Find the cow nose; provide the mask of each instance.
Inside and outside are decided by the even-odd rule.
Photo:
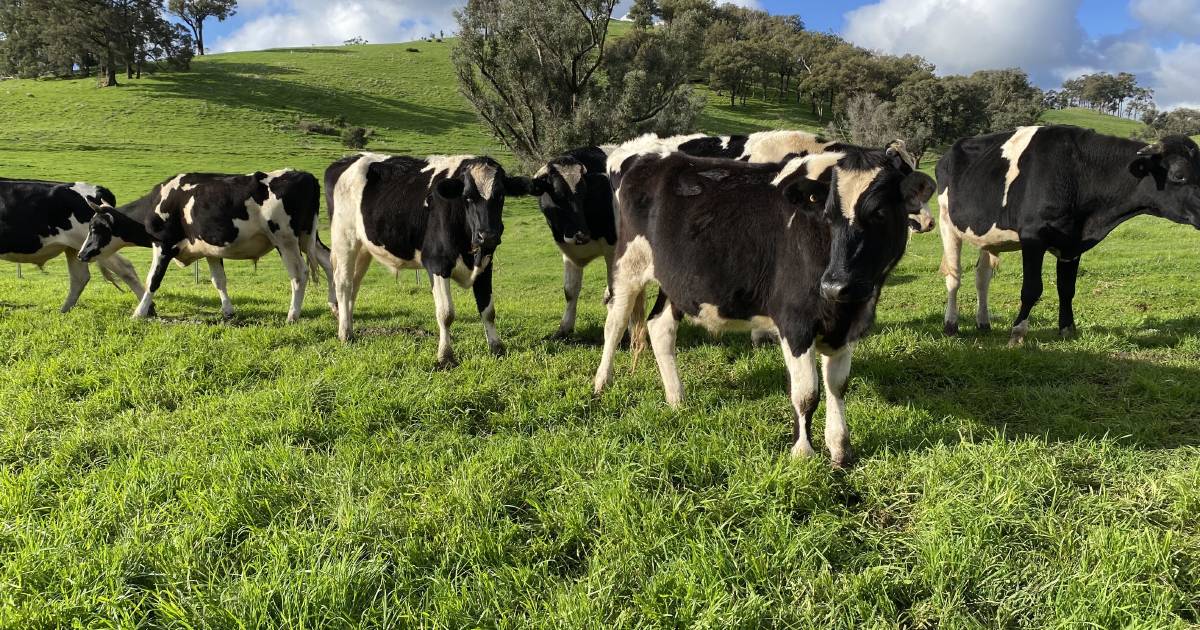
[[[849,285],[847,282],[823,280],[821,284],[821,293],[824,298],[833,301],[843,301],[848,291]]]
[[[574,243],[578,245],[582,245],[586,244],[591,241],[589,235],[582,231],[578,231],[573,237]]]
[[[476,243],[483,247],[496,247],[499,243],[499,236],[497,233],[488,231],[480,231],[476,236]]]

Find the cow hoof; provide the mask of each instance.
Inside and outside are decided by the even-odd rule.
[[[559,341],[563,341],[568,340],[572,336],[573,330],[569,329],[564,329],[560,328],[560,329],[548,337],[549,340]]]
[[[435,368],[440,371],[452,370],[458,366],[458,362],[455,357],[453,355],[441,358],[436,362]]]
[[[850,451],[839,455],[832,456],[831,461],[833,468],[843,470],[851,468],[856,464],[857,459]]]
[[[149,310],[148,315],[150,317],[157,317],[157,314],[156,307],[152,305]]]
[[[799,459],[805,459],[814,457],[817,454],[810,444],[806,444],[802,442],[798,441],[791,447],[790,452],[791,457]]]
[[[992,328],[990,322],[977,323],[977,330],[980,332],[990,332]]]
[[[492,354],[497,357],[502,357],[507,353],[506,346],[502,343],[498,342],[498,343],[489,345],[489,348]]]
[[[1074,339],[1078,336],[1077,329],[1073,326],[1064,327],[1059,329],[1060,337],[1064,340],[1069,340]]]
[[[1011,333],[1009,343],[1009,347],[1016,347],[1022,345],[1029,328],[1028,320],[1026,320],[1021,323],[1013,327]]]
[[[959,333],[959,327],[957,322],[945,322],[943,330],[944,334],[949,337],[956,337]]]

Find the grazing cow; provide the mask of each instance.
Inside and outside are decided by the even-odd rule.
[[[64,314],[74,307],[90,279],[89,266],[75,257],[87,238],[89,222],[98,209],[109,210],[115,205],[115,197],[108,189],[85,183],[69,183],[0,179],[0,260],[40,265],[65,252],[70,280],[70,290],[61,310]],[[115,240],[96,254],[96,258],[103,275],[112,283],[114,276],[121,279],[136,295],[141,296],[144,289],[131,262],[116,253],[121,247],[139,243]]]
[[[316,222],[319,213],[320,185],[311,173],[286,169],[268,173],[258,172],[248,175],[180,174],[155,186],[148,195],[115,210],[98,212],[92,219],[88,239],[78,255],[82,261],[91,259],[115,238],[153,247],[153,254],[145,293],[133,316],[142,319],[153,314],[153,296],[160,286],[168,264],[173,260],[185,266],[201,258],[207,259],[213,284],[220,297],[223,315],[233,316],[233,307],[227,292],[223,259],[259,259],[274,248],[279,252],[291,281],[292,297],[287,319],[290,324],[299,319],[309,272],[318,273],[323,269],[332,282],[328,251],[319,241]],[[329,293],[330,308],[335,306],[331,285]]]
[[[610,286],[612,259],[616,238],[616,227],[609,173],[619,173],[621,164],[631,156],[643,153],[670,153],[676,151],[701,157],[719,157],[759,163],[778,162],[786,158],[822,152],[834,144],[806,131],[780,131],[756,132],[747,136],[708,136],[697,134],[661,138],[654,134],[646,134],[619,146],[587,147],[576,149],[553,159],[536,174],[533,180],[533,193],[538,195],[541,208],[564,259],[564,292],[567,303],[557,336],[568,336],[574,328],[578,298],[582,285],[583,268],[593,260],[603,256],[609,271]],[[925,231],[931,228],[933,221],[926,210],[922,223]],[[609,293],[606,288],[605,302]]]
[[[597,394],[608,384],[618,343],[647,283],[655,280],[670,300],[650,314],[648,331],[669,404],[678,406],[684,393],[675,362],[675,339],[678,322],[685,314],[711,330],[739,327],[777,328],[791,380],[791,399],[797,414],[793,455],[813,455],[809,427],[819,399],[814,353],[823,354],[827,405],[826,442],[835,465],[847,465],[852,458],[843,402],[853,346],[871,325],[882,285],[907,248],[908,216],[927,201],[935,189],[931,178],[910,168],[897,149],[873,150],[843,145],[838,151],[795,158],[784,163],[760,165],[676,155],[643,155],[624,165],[622,182],[618,190],[621,232],[617,243],[612,305],[606,321],[604,351],[594,382]]]
[[[338,338],[347,342],[352,336],[352,315],[361,282],[373,257],[392,270],[424,268],[430,276],[439,328],[438,366],[446,368],[456,364],[449,330],[455,315],[449,281],[472,288],[491,351],[501,355],[505,349],[494,326],[495,312],[492,294],[493,258],[503,232],[502,212],[506,196],[528,195],[531,184],[527,178],[509,177],[495,159],[475,156],[432,156],[426,159],[369,154],[346,157],[332,164],[325,173],[326,190],[331,190],[332,244],[339,318]]]
[[[957,293],[960,283],[960,253],[963,240],[982,249],[975,275],[979,299],[977,323],[980,330],[991,329],[987,299],[990,280],[1001,252],[1022,250],[1023,274],[1020,309],[1011,330],[1010,344],[1021,344],[1029,328],[1029,313],[1042,294],[1042,266],[1046,251],[1056,255],[1060,334],[1066,338],[1076,331],[1072,304],[1081,255],[1093,247],[1120,224],[1137,215],[1147,214],[1200,228],[1200,156],[1195,142],[1185,136],[1170,136],[1155,144],[1101,135],[1089,130],[1066,126],[1036,126],[959,140],[937,165],[941,233],[944,250],[941,272],[945,275],[948,295],[944,329],[949,336],[958,333]]]

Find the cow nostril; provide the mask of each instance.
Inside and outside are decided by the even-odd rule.
[[[826,299],[835,300],[835,301],[841,298],[846,291],[848,285],[845,283],[837,282],[823,281],[821,284],[821,293]]]

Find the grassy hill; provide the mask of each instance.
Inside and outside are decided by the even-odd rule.
[[[214,290],[176,267],[168,271],[154,322],[131,322],[132,297],[95,280],[73,313],[56,312],[68,286],[62,259],[19,279],[9,264],[0,267],[0,627],[595,627],[599,626],[824,627],[1191,627],[1200,619],[1200,271],[1196,231],[1145,218],[1129,222],[1084,259],[1076,305],[1081,337],[1057,340],[1052,267],[1026,348],[1007,349],[1004,319],[994,332],[941,337],[944,292],[937,234],[915,236],[882,299],[875,333],[860,344],[846,401],[860,465],[847,472],[785,456],[793,418],[778,348],[753,348],[741,334],[714,339],[688,326],[681,332],[679,358],[689,399],[678,412],[664,406],[655,366],[619,356],[615,388],[598,399],[589,392],[604,321],[602,267],[587,271],[577,340],[549,341],[562,310],[560,259],[532,202],[507,206],[505,242],[496,260],[498,325],[509,356],[488,356],[469,292],[457,290],[456,346],[462,367],[434,372],[436,335],[428,281],[373,269],[360,295],[357,343],[339,344],[319,286],[311,288],[301,324],[284,327],[288,285],[277,260],[227,265],[236,318],[221,320]],[[339,117],[377,130],[371,149],[408,153],[484,151],[505,158],[454,90],[446,43],[285,50],[210,56],[185,75],[163,74],[100,91],[89,81],[0,81],[0,176],[87,179],[107,184],[127,201],[178,170],[248,171],[289,165],[318,172],[344,152],[335,139],[301,134],[295,121]],[[767,102],[731,110],[714,97],[702,125],[715,133],[812,124],[804,112]],[[1009,254],[993,286],[993,310],[1001,319],[1016,314],[1020,259]],[[1068,110],[1047,117],[1125,135],[1122,121]],[[963,322],[974,320],[969,279],[960,293]],[[148,257],[130,252],[142,272]]]

